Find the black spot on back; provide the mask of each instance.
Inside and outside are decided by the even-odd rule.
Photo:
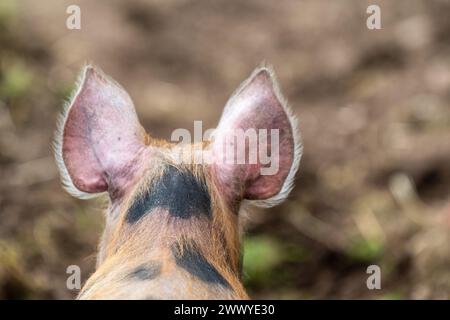
[[[128,223],[133,223],[137,221],[146,214],[158,207],[168,210],[172,216],[185,219],[195,215],[200,215],[211,216],[211,203],[209,194],[205,185],[197,179],[188,171],[181,171],[172,166],[165,167],[165,169],[162,177],[143,195],[135,200],[130,208],[126,219]]]
[[[151,262],[139,266],[132,271],[128,276],[129,279],[142,280],[151,280],[155,278],[160,274],[161,268],[160,264],[155,262]]]
[[[175,258],[177,265],[196,277],[205,282],[221,285],[228,288],[230,287],[229,283],[225,279],[217,270],[213,265],[209,263],[203,255],[191,246],[185,245],[181,253],[178,245],[172,245],[172,252]]]

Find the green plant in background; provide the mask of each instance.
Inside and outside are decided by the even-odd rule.
[[[245,285],[253,286],[257,286],[266,284],[272,280],[283,279],[290,276],[289,272],[279,272],[278,267],[287,263],[304,261],[306,254],[303,248],[295,244],[287,243],[283,243],[273,237],[265,236],[257,236],[255,237],[248,237],[244,243],[244,256],[243,260],[244,278]]]
[[[347,253],[353,259],[358,261],[365,262],[376,261],[382,256],[384,249],[383,243],[374,239],[367,239],[360,237],[355,237],[352,241]]]
[[[383,295],[378,299],[383,300],[398,300],[405,299],[404,294],[403,294],[400,292],[396,291],[392,291],[392,292],[387,293]]]
[[[245,273],[247,274],[249,278],[257,280],[263,278],[277,265],[282,261],[282,252],[279,243],[275,240],[269,237],[259,236],[261,237],[252,237],[246,240],[244,244],[244,255],[243,264]]]
[[[19,61],[16,61],[4,67],[2,71],[2,79],[0,85],[0,96],[7,98],[17,98],[22,96],[28,92],[31,86],[33,79],[33,74],[30,70],[26,65]]]
[[[6,25],[11,22],[12,19],[16,16],[17,10],[16,2],[13,0],[4,0],[0,1],[0,25]]]

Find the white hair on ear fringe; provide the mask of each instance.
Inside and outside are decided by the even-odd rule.
[[[80,199],[89,199],[103,195],[105,192],[95,193],[89,193],[79,190],[74,184],[70,176],[63,158],[63,140],[65,125],[70,111],[74,102],[78,96],[82,88],[88,69],[92,68],[99,72],[99,70],[92,65],[87,63],[83,67],[76,80],[75,88],[63,105],[63,109],[57,120],[57,128],[55,132],[53,143],[53,149],[56,162],[59,170],[61,182],[65,190],[71,195]]]
[[[279,204],[287,198],[294,186],[294,181],[301,159],[303,148],[299,127],[298,120],[289,106],[287,100],[283,97],[272,66],[262,62],[252,73],[239,87],[232,95],[227,104],[229,104],[251,81],[256,75],[262,71],[265,71],[269,74],[273,89],[276,97],[282,106],[289,120],[293,137],[294,147],[294,151],[292,164],[288,174],[279,192],[275,195],[267,199],[261,200],[252,200],[244,199],[241,205],[244,209],[250,205],[259,207],[268,208]]]

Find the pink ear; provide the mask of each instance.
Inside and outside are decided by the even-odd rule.
[[[84,198],[89,197],[93,194],[107,191],[114,192],[119,191],[127,182],[145,145],[145,131],[139,123],[132,101],[123,88],[99,70],[87,65],[82,71],[80,84],[63,117],[56,139],[56,156],[63,182],[70,193],[78,197]]]
[[[271,206],[283,201],[293,187],[293,180],[298,167],[301,154],[301,147],[299,136],[297,132],[297,123],[287,106],[279,90],[272,71],[266,66],[255,70],[251,76],[243,83],[226,104],[223,114],[214,135],[214,141],[212,145],[213,170],[218,181],[228,197],[232,199],[242,199],[255,200],[256,205],[265,206]],[[239,159],[241,150],[245,150],[245,155]]]

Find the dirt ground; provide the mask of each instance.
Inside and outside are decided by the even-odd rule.
[[[259,62],[266,61],[274,66],[283,92],[300,120],[304,151],[294,191],[284,205],[252,213],[245,242],[245,284],[253,298],[296,299],[337,298],[391,299],[450,298],[450,2],[441,0],[350,1],[260,1],[254,0],[174,1],[1,0],[0,5],[0,298],[33,299],[40,298],[65,299],[74,297],[77,292],[66,289],[67,265],[80,265],[84,282],[94,269],[96,248],[103,224],[102,202],[76,200],[62,190],[50,147],[57,117],[83,63],[89,61],[98,65],[126,88],[133,99],[142,123],[152,135],[168,139],[175,128],[193,129],[193,120],[203,120],[205,128],[214,128],[229,95]],[[382,30],[369,30],[366,26],[368,4],[377,4],[382,8]],[[66,29],[66,7],[75,3],[81,7],[81,30]],[[373,263],[381,267],[382,290],[368,290],[366,268]]]

